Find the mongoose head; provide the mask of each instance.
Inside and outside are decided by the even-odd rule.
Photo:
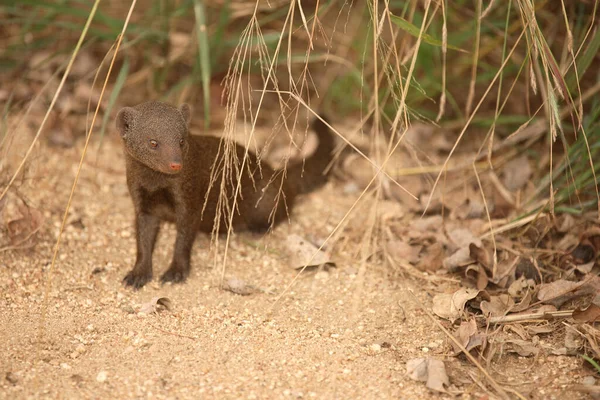
[[[117,113],[116,125],[124,144],[126,152],[132,157],[153,170],[168,174],[177,174],[182,170],[184,157],[188,149],[188,128],[191,116],[191,110],[188,104],[184,104],[178,108],[168,104],[156,101],[151,101],[132,107],[124,107]]]

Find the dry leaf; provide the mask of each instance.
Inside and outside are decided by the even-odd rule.
[[[528,332],[529,333],[533,335],[545,334],[550,333],[555,331],[556,329],[554,325],[550,323],[543,323],[539,325],[529,325],[529,324],[525,327]]]
[[[530,305],[532,300],[533,296],[531,291],[528,291],[522,299],[520,303],[516,304],[511,310],[511,312],[515,313],[517,312],[521,312],[529,308]]]
[[[465,248],[468,250],[470,245],[474,244],[478,247],[483,247],[482,241],[469,230],[465,228],[458,228],[448,232],[448,237],[451,241],[456,247],[454,248]]]
[[[594,290],[592,287],[587,290],[581,290],[585,288],[586,280],[578,282],[569,281],[561,279],[551,283],[541,285],[537,295],[538,299],[544,303],[554,305],[558,308],[564,303],[579,296],[591,293],[589,289]]]
[[[594,301],[590,306],[583,310],[581,308],[577,308],[573,313],[572,318],[577,322],[581,322],[588,323],[593,322],[600,321],[600,305]],[[600,297],[598,294],[597,298]]]
[[[569,232],[575,228],[576,224],[575,218],[570,214],[565,213],[559,216],[557,216],[557,221],[556,225],[557,231],[561,233],[565,233]]]
[[[240,279],[236,278],[230,278],[224,283],[223,288],[224,289],[243,296],[249,295],[262,291],[254,286],[248,284],[244,281]]]
[[[479,247],[474,243],[470,243],[469,248],[470,258],[479,263],[484,267],[491,271],[492,267],[492,255],[483,247]]]
[[[567,355],[578,355],[579,349],[583,347],[584,343],[582,336],[574,329],[570,327],[567,327],[565,334],[564,342]]]
[[[410,231],[417,231],[421,233],[438,231],[443,225],[443,220],[442,216],[438,215],[428,217],[420,218],[415,219],[410,222]]]
[[[444,259],[443,263],[443,267],[447,269],[450,273],[455,272],[459,269],[463,267],[474,263],[474,260],[470,256],[468,247],[463,247],[455,252],[450,256]]]
[[[499,262],[496,266],[496,274],[489,279],[498,286],[504,288],[510,285],[514,281],[516,273],[516,268],[521,258],[517,256],[511,259],[505,259]]]
[[[327,254],[307,240],[296,234],[290,234],[287,238],[285,243],[289,254],[289,262],[291,267],[295,268],[307,266],[319,266],[330,262]]]
[[[511,331],[515,333],[523,340],[527,340],[531,337],[523,325],[516,323],[514,324],[506,325],[503,330],[507,332]]]
[[[518,298],[522,297],[529,292],[530,286],[528,280],[523,276],[522,276],[511,283],[507,290],[508,294],[514,298]]]
[[[478,198],[471,199],[467,198],[465,202],[454,209],[451,215],[459,220],[479,218],[483,217],[485,214],[485,206],[483,202]]]
[[[408,361],[406,366],[408,375],[411,379],[423,382],[426,382],[426,386],[430,389],[440,392],[445,392],[444,386],[449,386],[449,379],[447,375],[443,361],[432,358],[417,358]]]
[[[591,261],[585,264],[577,265],[576,267],[577,271],[578,271],[584,274],[587,274],[591,272],[596,263],[594,258],[594,260]]]
[[[486,336],[483,334],[479,334],[477,326],[475,319],[470,319],[472,320],[462,322],[457,330],[454,334],[455,337],[458,341],[468,351],[469,351],[477,347],[483,346],[485,344]],[[458,354],[463,351],[452,341],[451,343],[453,347],[456,354]]]
[[[518,190],[524,187],[530,179],[532,174],[532,170],[527,157],[523,155],[508,162],[503,169],[504,174],[503,185],[509,190],[513,192]]]
[[[6,228],[11,245],[20,245],[32,238],[42,225],[43,219],[42,213],[38,210],[28,205],[21,199],[15,196],[9,196],[3,203],[1,215],[6,227]]]
[[[385,244],[387,252],[395,259],[403,260],[407,261],[412,264],[416,264],[420,261],[420,256],[419,256],[423,246],[411,246],[410,244],[403,242],[399,240],[388,240]]]
[[[422,271],[434,272],[439,270],[442,266],[442,261],[444,253],[443,244],[436,242],[423,251],[424,255],[419,262],[416,267]]]
[[[561,240],[557,242],[555,246],[557,250],[559,250],[565,252],[569,251],[571,249],[575,248],[579,242],[579,240],[577,236],[571,233],[567,233]]]
[[[488,284],[488,278],[484,268],[480,265],[470,265],[465,271],[465,275],[469,281],[473,282],[475,287],[479,290],[482,290],[486,288]]]
[[[491,296],[490,301],[481,301],[480,307],[483,313],[487,317],[493,317],[504,316],[511,310],[514,305],[514,301],[509,295],[505,294],[501,294],[496,296]]]
[[[529,341],[521,340],[509,340],[504,343],[504,349],[508,352],[513,352],[518,354],[523,357],[536,356],[539,354],[540,349],[536,345]]]
[[[456,320],[462,313],[466,302],[476,297],[480,291],[475,289],[462,288],[452,294],[438,294],[433,299],[433,312],[440,317],[452,321]]]
[[[410,211],[421,211],[422,208],[418,200],[416,200],[411,196],[414,196],[418,198],[425,189],[425,186],[422,181],[421,177],[415,176],[413,177],[406,177],[396,180],[397,184],[386,178],[383,182],[385,183],[383,187],[386,198],[392,199],[405,207]]]
[[[141,305],[139,312],[147,314],[156,313],[163,309],[163,308],[170,311],[172,307],[171,306],[171,299],[164,297],[155,297],[148,302]]]

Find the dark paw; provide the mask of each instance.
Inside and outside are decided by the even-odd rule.
[[[148,282],[152,279],[152,273],[141,273],[133,269],[126,274],[125,278],[124,276],[123,282],[126,286],[130,286],[134,288],[134,289],[138,289],[144,286]]]
[[[173,282],[174,283],[180,283],[185,281],[189,275],[189,269],[177,268],[172,266],[162,275],[161,279],[161,283]]]

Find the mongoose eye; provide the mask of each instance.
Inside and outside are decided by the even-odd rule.
[[[158,142],[155,140],[150,140],[150,144],[152,148],[157,148],[158,146]]]
[[[184,145],[184,139],[180,139],[179,143],[181,147],[182,146]]]

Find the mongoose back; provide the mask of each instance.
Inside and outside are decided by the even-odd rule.
[[[119,111],[115,122],[125,148],[127,184],[134,205],[137,252],[135,265],[124,278],[125,285],[140,288],[152,279],[152,255],[161,221],[175,222],[177,233],[173,257],[169,268],[161,277],[162,282],[182,282],[189,276],[191,251],[197,233],[201,231],[211,233],[214,227],[225,163],[222,138],[189,135],[188,129],[192,111],[187,104],[178,107],[153,100],[133,107],[125,107]],[[331,160],[334,143],[333,135],[322,121],[315,119],[312,126],[318,137],[319,144],[313,155],[302,163],[289,167],[287,171],[275,170],[264,164],[259,166],[256,155],[248,150],[247,163],[243,170],[233,167],[231,176],[225,178],[225,208],[233,213],[232,224],[233,229],[263,232],[286,219],[297,195],[308,192],[324,184],[327,179],[324,170]],[[230,220],[226,213],[219,213],[219,231],[226,231]],[[239,161],[243,159],[246,148],[231,142]],[[241,183],[236,209],[231,208],[239,174]],[[211,172],[214,166],[219,169],[213,174],[211,183]]]

